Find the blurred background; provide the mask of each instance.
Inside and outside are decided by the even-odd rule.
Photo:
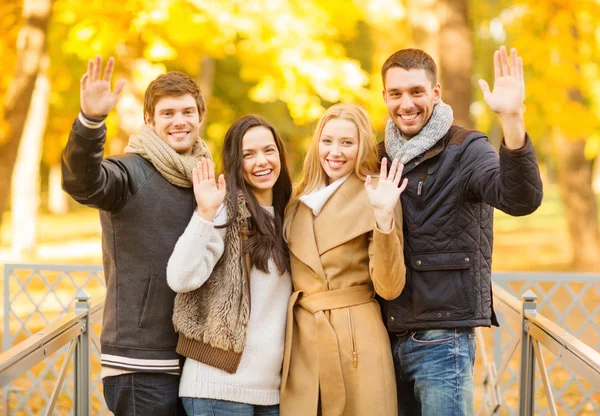
[[[325,108],[336,102],[355,102],[366,107],[381,141],[387,116],[382,98],[381,65],[392,52],[405,47],[424,48],[438,63],[444,100],[453,106],[456,124],[483,130],[497,147],[502,138],[496,116],[487,109],[476,81],[480,78],[493,82],[492,54],[499,44],[517,48],[524,61],[526,80],[526,127],[533,140],[543,172],[545,191],[544,205],[533,215],[514,219],[497,212],[495,218],[494,270],[547,271],[600,271],[600,240],[598,228],[598,195],[600,191],[600,29],[596,21],[600,13],[600,0],[535,0],[346,0],[122,0],[116,3],[97,0],[0,0],[0,55],[3,61],[0,76],[0,215],[0,262],[101,263],[100,229],[97,212],[74,203],[60,188],[60,154],[79,109],[79,81],[88,60],[98,54],[116,57],[115,81],[122,77],[128,81],[117,108],[108,117],[107,156],[122,152],[130,134],[143,124],[143,94],[147,84],[159,74],[172,70],[184,71],[198,80],[209,109],[202,133],[217,158],[225,131],[238,116],[257,112],[271,121],[286,141],[295,176],[299,171],[314,124]]]

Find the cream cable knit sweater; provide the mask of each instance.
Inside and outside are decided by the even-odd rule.
[[[250,273],[251,311],[246,344],[238,370],[234,375],[224,371],[187,358],[184,365],[180,382],[179,397],[187,397],[217,399],[259,405],[271,405],[279,403],[279,391],[285,336],[285,328],[287,305],[292,288],[289,273],[280,274],[274,263],[270,260],[269,265],[270,274],[266,274],[253,267]],[[215,228],[215,225],[226,223],[227,215],[225,208],[221,207],[213,223],[203,220],[195,212],[188,226],[176,245],[167,267],[167,278],[169,286],[176,292],[185,292],[197,289],[205,283],[224,250],[225,228]],[[264,207],[269,212],[273,215],[273,207]]]

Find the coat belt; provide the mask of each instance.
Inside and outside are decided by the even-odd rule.
[[[288,307],[287,326],[289,344],[284,359],[284,367],[282,381],[282,389],[284,391],[289,371],[289,357],[292,344],[291,336],[293,332],[293,308],[296,304],[314,315],[316,321],[318,354],[318,368],[322,415],[326,416],[341,415],[344,410],[346,399],[345,390],[340,359],[340,355],[336,333],[324,312],[330,310],[344,308],[371,302],[374,298],[374,292],[371,285],[359,285],[346,288],[321,292],[306,296],[304,291],[298,291],[293,293]]]

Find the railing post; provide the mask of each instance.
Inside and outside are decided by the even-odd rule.
[[[75,416],[87,416],[91,414],[90,385],[91,366],[90,363],[90,341],[89,337],[90,325],[90,318],[89,314],[90,306],[89,300],[91,297],[85,290],[81,289],[76,295],[75,314],[86,312],[84,325],[76,347],[74,365],[75,381],[74,379],[75,389]]]
[[[533,416],[535,405],[535,364],[534,349],[531,336],[529,334],[529,322],[525,316],[526,313],[535,314],[537,309],[537,296],[533,291],[529,290],[522,296],[522,307],[521,318],[522,322],[521,345],[520,382],[519,410],[519,415],[524,416]]]

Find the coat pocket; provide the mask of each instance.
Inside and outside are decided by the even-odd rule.
[[[451,320],[461,319],[472,312],[466,289],[474,286],[472,265],[474,252],[437,252],[435,253],[422,253],[411,255],[410,260],[412,283],[412,301],[415,320]]]
[[[143,328],[147,326],[148,322],[151,317],[151,312],[152,306],[154,299],[156,280],[157,278],[155,274],[151,274],[147,283],[146,288],[144,295],[143,300],[138,326],[139,328]]]

